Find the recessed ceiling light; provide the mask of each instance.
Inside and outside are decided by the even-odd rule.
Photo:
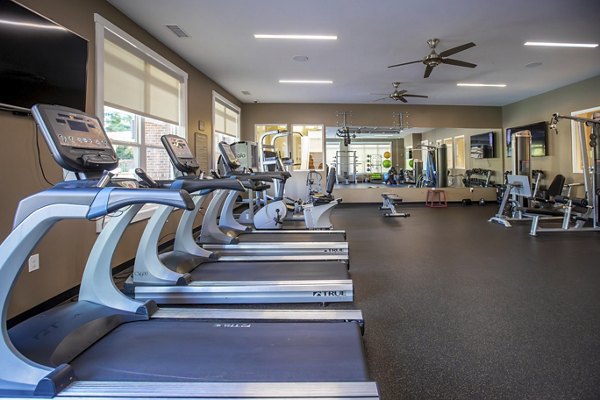
[[[334,82],[331,80],[279,80],[279,83],[284,83],[303,84],[331,84]]]
[[[504,84],[493,84],[473,83],[457,83],[457,86],[470,87],[505,87],[508,85]]]
[[[583,43],[567,43],[547,42],[525,42],[524,45],[527,46],[535,46],[558,47],[565,47],[588,48],[593,48],[598,47],[598,43],[591,43],[587,44]]]
[[[301,40],[337,40],[338,37],[334,35],[309,35],[287,34],[254,34],[254,37],[258,39],[278,39]]]

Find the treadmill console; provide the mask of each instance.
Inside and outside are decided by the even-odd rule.
[[[188,145],[187,141],[182,137],[175,135],[162,135],[161,140],[172,162],[176,169],[182,172],[195,174],[199,167],[199,165],[196,159]]]
[[[258,147],[257,143],[248,141],[241,141],[230,144],[231,149],[240,163],[242,167],[250,170],[257,171],[260,169],[259,164]]]
[[[75,109],[54,105],[35,104],[32,108],[32,114],[47,142],[54,158],[61,167],[73,172],[98,172],[114,170],[118,165],[118,159],[109,139],[103,128],[99,118]]]
[[[217,145],[221,154],[222,158],[229,168],[235,170],[241,166],[241,164],[232,150],[230,145],[225,142],[221,142]]]

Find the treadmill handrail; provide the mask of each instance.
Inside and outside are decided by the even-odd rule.
[[[14,229],[36,210],[52,205],[80,205],[89,207],[89,212],[85,218],[90,219],[97,218],[115,211],[123,207],[134,204],[143,204],[150,203],[170,205],[179,208],[194,209],[193,201],[186,191],[159,191],[152,189],[135,189],[116,187],[97,188],[93,187],[63,186],[59,185],[28,197],[20,201],[14,218],[13,227]]]
[[[224,189],[237,191],[241,192],[245,191],[243,184],[239,180],[234,178],[212,179],[201,179],[195,176],[191,176],[187,177],[183,177],[172,181],[170,188],[173,189],[182,189],[192,193],[202,190],[206,194],[218,189]]]
[[[53,369],[38,364],[28,359],[18,352],[12,344],[8,334],[6,322],[10,297],[16,281],[28,255],[55,223],[65,219],[87,219],[109,213],[120,207],[137,204],[129,209],[136,212],[143,202],[151,202],[169,204],[185,208],[194,203],[188,193],[181,191],[163,191],[138,189],[74,187],[68,188],[62,187],[49,189],[24,199],[19,206],[13,230],[0,245],[0,304],[2,304],[2,319],[0,323],[0,380],[10,386],[36,388]]]

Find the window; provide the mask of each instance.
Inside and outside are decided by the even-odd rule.
[[[259,147],[259,152],[267,151],[276,152],[282,160],[291,158],[291,153],[289,149],[289,141],[288,126],[287,124],[276,124],[259,124],[255,125],[255,139]],[[262,165],[259,167],[263,170],[267,170],[266,166]],[[262,163],[263,158],[263,154],[258,154]],[[281,131],[281,134],[276,133]]]
[[[325,165],[324,152],[324,129],[323,125],[292,125],[292,155],[294,163],[294,169],[303,170],[324,170]]]
[[[383,173],[383,156],[385,152],[391,152],[391,142],[354,142],[349,145],[348,150],[356,152],[357,169],[357,173],[361,174],[374,172],[379,173]]]
[[[337,171],[341,169],[337,166],[337,157],[338,153],[341,149],[341,140],[332,140],[330,139],[326,141],[326,164],[331,167],[331,166],[336,167]]]
[[[583,173],[583,164],[579,133],[579,123],[575,121],[571,121],[572,143],[572,153],[573,173]],[[583,118],[592,119],[594,113],[600,111],[600,106],[595,108],[572,112],[571,116]],[[589,145],[592,130],[590,126],[585,125],[586,148],[588,152],[589,162],[592,163],[593,157],[592,149]]]
[[[240,130],[240,108],[226,99],[226,98],[213,91],[213,143],[214,153],[213,151],[214,166],[216,167],[219,155],[218,146],[217,148],[218,143],[223,141],[227,143],[232,143],[238,141]]]
[[[454,137],[454,168],[459,169],[466,169],[465,162],[465,139],[464,135]]]
[[[120,159],[119,166],[114,172],[120,176],[135,177],[134,169],[141,166],[153,179],[168,179],[173,177],[170,160],[160,141],[160,137],[165,134],[175,134],[185,137],[187,74],[164,58],[100,16],[95,13],[96,31],[96,114],[104,116],[104,126]]]
[[[454,161],[453,152],[453,139],[451,138],[444,138],[442,143],[446,144],[447,148],[447,162],[448,170],[450,170],[454,168],[453,159]]]

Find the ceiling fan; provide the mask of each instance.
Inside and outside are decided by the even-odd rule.
[[[399,86],[401,82],[393,82],[394,90],[392,93],[382,98],[373,101],[380,101],[386,99],[391,99],[397,101],[403,101],[401,102],[405,103],[409,102],[404,98],[406,97],[410,97],[427,98],[429,97],[425,95],[421,95],[411,94],[407,93],[407,90],[398,90],[398,86]]]
[[[471,42],[446,50],[438,54],[435,49],[440,40],[435,38],[426,41],[431,49],[431,53],[421,60],[419,60],[387,66],[391,68],[421,62],[426,65],[424,76],[424,78],[428,78],[434,68],[440,64],[448,64],[462,67],[475,68],[476,64],[458,60],[446,58],[447,57],[475,46],[475,43]]]

